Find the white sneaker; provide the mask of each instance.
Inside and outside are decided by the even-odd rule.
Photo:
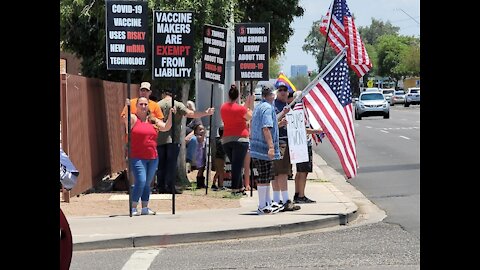
[[[272,207],[271,209],[270,205],[268,205],[262,208],[258,208],[257,210],[257,214],[260,215],[265,215],[272,214]]]
[[[138,208],[132,208],[132,216],[140,216],[140,214],[137,209]]]
[[[151,209],[147,207],[148,208],[142,208],[141,215],[156,215],[156,212],[151,210]]]
[[[275,214],[283,210],[284,209],[284,205],[282,204],[280,204],[274,201],[272,201],[271,205],[270,205],[272,209],[272,214]]]

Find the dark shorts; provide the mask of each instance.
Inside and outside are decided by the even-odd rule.
[[[212,164],[212,171],[215,171],[220,173],[224,173],[225,171],[225,160],[220,158],[215,158],[214,162]]]
[[[262,160],[254,158],[252,158],[254,177],[255,181],[257,181],[257,183],[263,184],[267,184],[274,179],[273,164],[273,160]]]
[[[309,173],[313,172],[312,152],[312,146],[308,146],[308,150],[309,160],[308,162],[297,163],[296,166],[297,173],[298,172],[305,172]]]
[[[288,144],[280,144],[280,153],[282,157],[282,159],[278,160],[274,160],[274,175],[276,176],[281,174],[292,175],[292,165],[290,160],[289,149]]]

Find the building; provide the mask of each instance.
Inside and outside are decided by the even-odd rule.
[[[406,89],[413,87],[420,87],[420,77],[411,77],[403,79],[403,88]]]
[[[290,77],[304,76],[308,76],[307,65],[291,65],[291,73]]]

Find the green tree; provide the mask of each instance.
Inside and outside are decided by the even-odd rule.
[[[294,31],[291,25],[295,17],[303,16],[304,10],[299,4],[299,0],[285,0],[281,1],[273,0],[238,0],[241,21],[246,23],[251,22],[270,22],[270,57],[274,58],[284,53],[286,49],[286,45]]]
[[[275,57],[275,58],[270,57],[269,64],[269,78],[274,79],[272,78],[277,78],[281,70],[281,63],[279,57]]]
[[[362,27],[358,27],[358,30],[361,37],[364,42],[365,43],[372,44],[372,45],[376,43],[378,38],[383,35],[398,35],[398,30],[399,32],[400,27],[393,26],[389,21],[385,22],[371,18],[372,22],[371,22],[370,26]]]
[[[310,31],[304,41],[306,43],[302,47],[303,51],[311,54],[316,58],[317,68],[322,67],[322,70],[336,55],[336,53],[330,45],[325,46],[326,39],[319,31],[318,25],[320,24],[320,19],[319,21],[315,21],[311,27]],[[319,63],[322,61],[322,56],[324,53],[324,47],[325,49],[325,54],[323,59],[323,63]]]
[[[392,35],[384,35],[379,37],[375,46],[378,54],[378,75],[386,77],[390,77],[398,81],[402,76],[408,75],[409,71],[406,69],[406,65],[401,66],[402,58],[409,54],[410,47],[415,45],[418,41],[413,37],[400,36]]]
[[[396,68],[397,72],[406,76],[420,76],[420,47],[415,45],[412,45],[407,48],[401,55],[399,64]]]

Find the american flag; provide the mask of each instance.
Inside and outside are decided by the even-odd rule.
[[[310,117],[310,122],[313,126],[318,123],[322,127],[340,159],[343,169],[348,179],[356,176],[358,166],[355,147],[355,137],[353,123],[353,115],[352,96],[345,55],[343,54],[333,65],[332,69],[324,75],[318,78],[310,89],[306,89],[307,93],[303,98],[304,105]]]
[[[303,110],[304,117],[305,119],[305,123],[306,127],[311,128],[318,129],[319,125],[317,128],[314,128],[310,123],[308,113],[305,109],[303,102],[303,99],[295,104],[293,109],[296,110]],[[322,143],[322,139],[325,137],[325,133],[323,132],[319,133],[311,134],[307,134],[307,138],[311,135],[312,138],[315,143],[315,145],[318,145],[319,142]]]
[[[361,77],[369,71],[372,66],[363,42],[356,27],[346,2],[346,0],[334,0],[326,16],[322,16],[320,28],[320,32],[324,35],[327,34],[329,19],[331,20],[330,24],[330,28],[327,40],[337,53],[338,53],[348,44],[347,55],[347,61],[350,66],[359,77]],[[333,16],[329,17],[331,13]]]

